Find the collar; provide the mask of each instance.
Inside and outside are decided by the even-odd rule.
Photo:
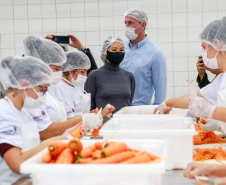
[[[133,46],[132,45],[129,40],[129,47],[131,48],[135,47],[133,48],[140,48],[141,47],[148,42],[149,39],[147,35],[146,35],[144,39],[138,43]]]
[[[119,69],[119,65],[115,65],[108,62],[106,62],[104,66],[104,68],[112,71],[113,70],[118,70]]]

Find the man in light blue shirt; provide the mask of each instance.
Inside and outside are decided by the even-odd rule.
[[[126,11],[125,16],[125,27],[126,25],[125,34],[129,40],[124,42],[125,48],[125,54],[124,59],[120,65],[120,67],[133,73],[135,78],[136,84],[135,92],[132,105],[150,105],[153,94],[155,93],[154,105],[160,104],[165,100],[166,96],[167,75],[166,72],[166,60],[164,55],[161,49],[149,40],[148,36],[145,33],[146,26],[148,22],[148,18],[146,13],[142,9],[134,8]]]

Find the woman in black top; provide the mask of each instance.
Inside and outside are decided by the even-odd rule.
[[[98,69],[92,71],[89,75],[86,82],[85,86],[85,90],[89,93],[91,93],[91,110],[95,109],[96,107],[100,108],[105,106],[108,103],[114,105],[117,111],[126,106],[130,106],[132,102],[134,94],[135,88],[135,80],[133,74],[125,70],[120,68],[119,65],[122,61],[124,57],[124,46],[123,41],[120,37],[116,36],[109,36],[104,42],[101,54],[101,58],[105,65]]]

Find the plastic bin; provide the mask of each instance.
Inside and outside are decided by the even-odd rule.
[[[193,147],[193,137],[196,133],[194,125],[191,125],[190,129],[187,128],[192,121],[192,119],[187,117],[168,117],[144,116],[130,117],[126,117],[113,118],[104,125],[100,131],[100,135],[102,135],[104,139],[110,138],[115,139],[164,139],[167,141],[167,145],[169,149],[167,155],[166,169],[169,170],[176,168],[180,168],[185,169],[188,163],[192,161]]]
[[[188,111],[188,109],[184,109],[174,108],[171,110],[170,114],[160,114],[162,115],[157,114],[153,114],[154,109],[158,106],[156,105],[145,105],[143,106],[133,106],[125,107],[121,109],[117,112],[114,115],[115,119],[117,117],[131,116],[145,115],[160,116],[166,116],[175,117],[173,116],[180,117],[187,117]]]
[[[47,152],[47,148],[36,155],[21,164],[20,168],[21,172],[27,174],[31,174],[33,183],[33,185],[72,185],[76,184],[81,185],[123,185],[127,184],[134,185],[140,184],[145,185],[162,185],[162,175],[165,171],[165,162],[164,160],[159,163],[141,164],[124,164],[94,165],[64,164],[44,164],[42,157],[45,152]],[[166,156],[167,150],[167,146],[165,140],[115,140],[117,141],[121,141],[126,143],[129,147],[138,149],[148,151],[163,158],[167,157]],[[88,146],[95,143],[97,141],[91,140],[87,141],[82,141],[84,147]]]

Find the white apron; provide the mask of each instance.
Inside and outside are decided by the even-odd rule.
[[[18,112],[11,101],[6,97],[5,97],[9,102],[15,115],[17,115],[20,120],[22,124],[22,140],[23,144],[22,148],[22,152],[24,152],[34,148],[38,145],[40,144],[40,138],[39,133],[37,127],[37,123],[33,121],[33,119],[28,116],[23,110],[22,108],[21,113],[19,116]],[[7,185],[11,184],[16,181],[20,178],[26,175],[20,175],[13,172],[9,167],[4,159],[3,160],[1,166],[0,172],[1,176],[5,179],[0,179],[1,185]]]

